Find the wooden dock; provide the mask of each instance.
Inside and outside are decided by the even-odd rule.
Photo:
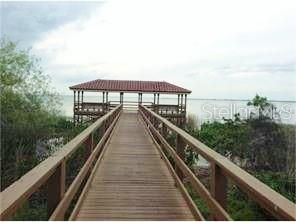
[[[108,145],[102,161],[100,165],[95,171],[95,175],[80,207],[78,215],[72,219],[81,220],[195,220],[179,189],[175,186],[175,182],[173,178],[150,137],[144,128],[143,124],[139,121],[137,113],[128,113],[124,112],[119,119],[113,135]]]

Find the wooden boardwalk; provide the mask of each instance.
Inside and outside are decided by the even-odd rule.
[[[82,202],[78,213],[75,219],[78,220],[195,220],[186,202],[178,188],[176,188],[174,180],[165,163],[160,157],[159,153],[136,113],[130,113],[124,112],[121,116],[114,130],[114,133],[107,148],[102,161],[96,171],[90,186]]]
[[[204,202],[210,211],[211,219],[224,221],[232,220],[227,210],[227,194],[228,180],[235,184],[253,200],[277,219],[282,220],[296,220],[295,204],[284,197],[239,167],[175,125],[139,103],[138,113],[129,113],[119,104],[84,130],[55,153],[35,167],[0,193],[0,220],[9,220],[35,192],[40,192],[40,186],[47,186],[47,212],[49,220],[126,220],[205,220],[184,187],[181,178],[185,178],[193,190]],[[187,146],[211,163],[211,174],[209,178],[211,182],[210,190],[205,187],[183,160]],[[66,173],[68,161],[74,153],[81,150],[82,144],[84,148],[85,162],[72,182],[70,186],[66,189],[67,174]],[[176,137],[175,146],[171,146],[163,135],[173,133]],[[173,162],[174,168],[167,159],[168,155]]]

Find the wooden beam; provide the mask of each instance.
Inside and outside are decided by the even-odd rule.
[[[55,171],[48,180],[47,184],[48,188],[47,195],[47,211],[49,217],[53,212],[63,197],[65,192],[66,169],[65,159],[57,168]]]
[[[94,144],[94,142],[93,133],[91,133],[84,143],[85,147],[85,160],[87,160],[91,154],[93,150]]]
[[[74,91],[74,94],[73,103],[74,101],[73,106],[73,122],[75,126],[76,119],[75,117],[76,117],[75,113],[76,105],[76,92],[74,89],[73,93]]]
[[[178,134],[177,133],[176,140],[176,151],[179,157],[184,161],[185,159],[185,147],[186,145],[182,137]],[[175,166],[176,167],[175,169],[177,174],[181,180],[181,182],[184,178],[184,176],[182,172],[176,164]]]
[[[183,110],[183,94],[181,94],[181,114]]]
[[[187,101],[187,94],[185,94],[185,99],[184,110],[186,114]]]
[[[123,92],[120,92],[120,104],[124,103],[123,102]]]
[[[227,179],[226,175],[223,174],[223,170],[217,165],[213,162],[212,164],[211,162],[211,191],[212,195],[222,207],[226,210],[227,204]]]
[[[80,111],[80,91],[78,91],[77,98],[78,96],[77,105],[77,110]],[[80,116],[78,113],[77,118],[77,123],[81,122],[80,121]]]
[[[159,105],[159,98],[160,94],[158,92],[157,97],[157,105]]]

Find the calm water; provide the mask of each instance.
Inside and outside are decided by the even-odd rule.
[[[233,118],[235,113],[240,113],[242,118],[247,118],[252,110],[252,108],[246,105],[248,101],[244,100],[223,100],[201,99],[193,99],[189,97],[187,107],[187,113],[197,116],[198,123],[199,125],[206,121],[221,120],[224,118]],[[276,116],[275,115],[275,119],[279,122],[291,124],[296,124],[296,101],[286,102],[288,101],[269,101],[276,106],[276,111],[280,117]],[[73,96],[62,96],[62,103],[61,110],[64,115],[71,117],[73,116]],[[177,104],[177,98],[164,97],[160,97],[160,103],[165,104]],[[84,97],[84,101],[89,102],[98,102],[103,100],[99,95],[97,96],[88,96],[88,95]],[[133,96],[125,95],[124,100],[127,101],[137,101],[137,97]],[[153,102],[153,97],[143,95],[143,102]],[[109,101],[118,101],[120,96],[115,96],[109,95]]]

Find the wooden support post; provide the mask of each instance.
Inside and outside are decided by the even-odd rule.
[[[120,92],[120,104],[124,103],[123,102],[123,92]]]
[[[187,94],[185,94],[185,98],[184,107],[184,111],[186,114],[187,101]]]
[[[47,195],[47,208],[48,218],[52,214],[55,209],[60,201],[63,197],[65,192],[66,170],[66,164],[65,159],[57,168],[55,171],[48,180],[47,183],[47,190],[48,188]]]
[[[77,102],[78,106],[78,110],[79,110],[80,100],[80,91],[78,91],[78,95],[77,93],[78,98]]]
[[[185,145],[183,138],[178,134],[177,133],[176,142],[176,151],[179,157],[184,161],[185,159],[185,147],[186,143]],[[175,167],[176,172],[179,177],[181,181],[183,180],[184,176],[181,170],[176,166]]]
[[[76,117],[75,113],[76,111],[75,112],[76,108],[76,92],[74,89],[74,98],[73,111],[73,122],[75,126],[76,122]]]
[[[159,92],[157,95],[157,105],[156,112],[159,113]]]
[[[160,94],[158,92],[157,97],[157,105],[159,105],[159,98]]]
[[[93,145],[94,143],[93,138],[93,134],[92,132],[84,143],[85,147],[85,161],[88,159],[91,154],[93,150]]]
[[[102,123],[102,124],[98,130],[99,134],[98,132],[99,136],[99,142],[103,136],[105,132],[104,125],[104,123]]]
[[[77,111],[80,111],[80,91],[78,91],[77,98],[78,96],[77,105]],[[81,122],[80,121],[80,114],[78,114],[77,117],[77,123]]]
[[[183,94],[181,94],[181,114],[183,110]]]
[[[81,94],[81,103],[83,103],[84,91],[82,91]]]
[[[167,138],[167,132],[168,134],[167,129],[166,124],[165,126],[163,122],[162,125],[162,135],[166,140]]]
[[[213,162],[211,164],[211,193],[212,195],[221,206],[226,210],[227,202],[227,178],[223,173],[222,169],[217,165]],[[212,215],[212,219],[217,219],[213,216],[215,215]]]

